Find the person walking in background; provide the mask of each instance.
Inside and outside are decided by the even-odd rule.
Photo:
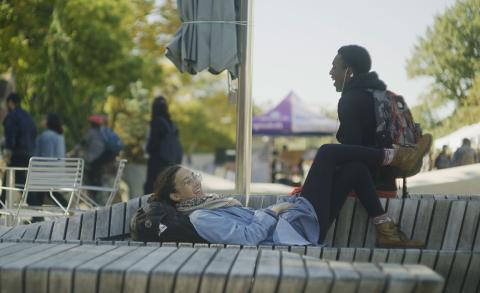
[[[462,146],[456,150],[453,156],[451,167],[457,166],[461,166],[464,165],[473,164],[477,162],[476,154],[475,150],[471,147],[471,142],[468,138],[464,138],[462,141]]]
[[[40,157],[48,157],[65,158],[65,141],[63,133],[63,129],[61,121],[58,115],[53,113],[51,113],[45,116],[44,125],[45,129],[36,139],[34,155]]]
[[[51,113],[45,116],[43,123],[45,130],[36,138],[34,156],[39,157],[44,157],[65,158],[65,142],[62,124],[60,118],[57,114]],[[28,197],[29,205],[38,206],[43,204],[45,196],[49,196],[47,192],[35,192]],[[54,193],[55,199],[64,206],[68,206],[68,201],[64,199],[62,195],[58,193]],[[40,217],[34,217],[31,222],[38,222],[44,219]]]
[[[8,113],[3,122],[4,130],[6,152],[4,157],[9,167],[28,167],[30,157],[32,156],[35,147],[36,131],[36,126],[31,116],[21,106],[21,96],[15,92],[7,96],[6,102]],[[15,184],[24,185],[26,178],[26,172],[15,172]]]
[[[451,157],[449,153],[448,155],[448,147],[447,145],[443,145],[442,150],[436,158],[435,161],[434,165],[436,169],[442,169],[449,168],[450,166]]]
[[[147,178],[144,187],[145,194],[149,194],[153,192],[154,183],[157,177],[163,170],[169,166],[182,163],[183,152],[181,144],[179,140],[179,133],[177,128],[171,119],[166,99],[162,96],[157,96],[152,103],[150,127],[147,143],[146,150],[148,154],[147,173]]]

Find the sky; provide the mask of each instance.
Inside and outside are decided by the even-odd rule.
[[[336,93],[329,73],[332,61],[339,47],[348,44],[357,44],[366,47],[372,57],[372,67],[387,84],[389,89],[404,96],[411,107],[417,104],[422,93],[428,92],[430,79],[424,78],[408,79],[406,71],[406,60],[412,55],[413,49],[420,36],[424,36],[427,28],[433,24],[435,16],[454,4],[456,0],[336,0],[332,1],[316,0],[254,0],[253,67],[253,102],[264,109],[275,105],[293,89],[313,110],[323,108],[335,110],[340,94]]]

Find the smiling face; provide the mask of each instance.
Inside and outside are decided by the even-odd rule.
[[[203,195],[201,183],[201,178],[200,174],[198,174],[189,169],[181,167],[177,172],[174,179],[175,191],[170,194],[170,198],[175,202],[179,202]]]
[[[344,85],[344,83],[349,80],[345,80],[346,78],[349,79],[351,74],[351,69],[345,65],[345,64],[340,54],[337,54],[334,59],[332,63],[332,67],[329,73],[331,77],[334,82],[334,86],[337,92],[342,92]]]

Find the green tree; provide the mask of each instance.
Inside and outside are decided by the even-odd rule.
[[[412,56],[407,63],[407,70],[410,77],[425,76],[433,78],[432,97],[436,97],[442,100],[452,100],[461,103],[467,96],[476,76],[480,71],[480,0],[460,0],[442,14],[436,17],[433,26],[428,28],[424,36],[420,37]]]

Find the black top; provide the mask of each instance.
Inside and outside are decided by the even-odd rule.
[[[31,116],[25,111],[21,107],[17,107],[9,112],[3,122],[5,135],[5,144],[7,149],[11,150],[13,155],[18,154],[30,156],[34,153],[36,134],[36,129],[35,124]]]
[[[343,144],[361,145],[363,146],[376,147],[375,135],[376,125],[373,96],[369,89],[378,90],[386,90],[387,86],[378,76],[375,72],[369,72],[355,77],[346,84],[343,92],[338,104],[338,113],[340,126],[336,136],[339,142]],[[371,170],[374,181],[378,190],[394,191],[396,188],[395,180],[396,170],[388,167],[379,168]]]
[[[384,82],[380,80],[375,72],[372,72],[355,77],[346,84],[343,92],[338,104],[338,113],[340,126],[336,136],[339,142],[343,144],[348,144],[368,146],[375,146],[375,130],[376,126],[373,96],[367,89],[385,90],[386,86]]]

